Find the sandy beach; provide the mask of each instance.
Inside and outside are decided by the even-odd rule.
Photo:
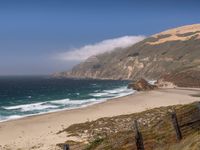
[[[173,105],[178,104],[185,104],[200,100],[199,97],[194,97],[190,95],[200,94],[200,89],[184,88],[175,88],[173,89],[160,89],[152,91],[146,92],[138,92],[134,94],[124,97],[113,99],[108,101],[83,108],[78,109],[61,111],[42,115],[34,116],[23,118],[16,120],[12,120],[5,122],[0,122],[0,150],[7,149],[13,149],[11,150],[20,149],[24,150],[31,149],[39,149],[43,150],[52,149],[56,149],[55,146],[58,143],[62,143],[68,139],[67,135],[64,133],[58,135],[57,132],[71,125],[71,124],[78,123],[95,120],[102,117],[110,117],[118,115],[127,114],[143,111],[149,109],[156,107]]]

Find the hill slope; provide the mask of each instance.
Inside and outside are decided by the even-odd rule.
[[[126,49],[116,50],[112,52],[94,56],[88,59],[84,62],[76,66],[70,71],[56,74],[56,76],[63,77],[84,78],[107,79],[136,79],[142,77],[149,79],[158,79],[164,75],[173,73],[189,71],[193,70],[198,71],[200,70],[200,24],[195,24],[193,25],[185,26],[165,31],[154,35]]]
[[[74,141],[66,141],[67,144],[69,144],[71,149],[75,150],[79,149],[90,150],[103,150],[101,149],[110,150],[136,150],[135,140],[134,136],[135,131],[133,126],[133,122],[135,119],[138,120],[139,127],[141,131],[143,138],[145,150],[199,150],[200,146],[199,140],[200,138],[200,102],[196,102],[191,104],[170,106],[151,109],[143,112],[126,115],[117,116],[113,117],[101,118],[94,121],[71,125],[71,126],[58,133],[66,132],[69,137],[77,137],[73,139],[79,139],[80,142]],[[178,118],[179,126],[183,126],[180,128],[183,138],[180,142],[176,139],[176,135],[171,119],[171,112],[175,110]],[[62,147],[63,144],[58,144]],[[88,144],[84,144],[88,142]]]

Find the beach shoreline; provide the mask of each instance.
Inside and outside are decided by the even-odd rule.
[[[80,109],[92,106],[93,105],[102,104],[100,103],[105,103],[106,101],[115,100],[125,97],[132,95],[138,92],[134,90],[133,89],[133,93],[123,96],[115,97],[99,101],[97,101],[84,105],[78,107],[70,108],[65,108],[52,111],[39,113],[37,114],[33,114],[22,116],[18,118],[9,119],[5,120],[0,120],[0,123],[13,121],[22,119],[27,118],[29,118],[37,116],[46,115],[54,113],[58,113],[64,111],[69,111],[73,110]]]
[[[137,92],[133,94],[126,96],[118,98],[111,99],[103,102],[85,107],[68,110],[63,110],[55,112],[51,112],[44,114],[30,116],[22,118],[0,122],[0,149],[10,148],[11,149],[19,149],[17,148],[26,149],[30,149],[35,147],[41,149],[55,149],[55,145],[62,142],[69,140],[65,133],[59,134],[56,133],[73,124],[78,123],[95,120],[99,118],[106,117],[110,117],[140,112],[149,109],[157,107],[173,105],[180,104],[185,104],[190,103],[195,101],[199,101],[198,97],[191,96],[191,95],[200,94],[200,89],[196,88],[165,88],[163,89],[158,89],[153,91],[141,92]]]

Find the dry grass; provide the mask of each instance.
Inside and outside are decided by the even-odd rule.
[[[176,138],[175,132],[171,122],[171,118],[170,113],[175,109],[177,113],[178,120],[180,125],[183,125],[196,119],[200,119],[200,110],[198,107],[199,103],[194,103],[186,105],[179,105],[166,107],[162,107],[149,110],[140,113],[136,113],[128,115],[123,115],[114,117],[106,118],[102,118],[95,121],[88,122],[79,124],[75,124],[64,130],[57,133],[66,132],[72,136],[76,136],[85,140],[86,138],[86,142],[82,143],[75,143],[78,148],[74,148],[73,144],[68,141],[65,142],[70,144],[71,149],[100,150],[100,149],[111,150],[136,150],[133,125],[133,120],[138,120],[140,130],[143,136],[145,150],[162,149],[170,150],[175,149],[179,147],[186,150],[188,146],[192,149],[196,150],[199,146],[197,138],[199,136],[200,126],[200,121],[194,122],[196,123],[186,125],[185,127],[181,128],[183,135],[183,139],[179,144]]]

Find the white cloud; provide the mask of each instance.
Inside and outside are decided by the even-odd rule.
[[[68,61],[81,61],[86,59],[92,56],[103,53],[112,51],[116,49],[117,48],[125,48],[129,47],[138,42],[144,39],[146,37],[144,36],[125,36],[121,37],[113,39],[104,40],[100,42],[94,44],[88,45],[83,46],[83,47],[72,49],[66,52],[62,53],[61,53],[58,55],[59,59],[65,60]]]

